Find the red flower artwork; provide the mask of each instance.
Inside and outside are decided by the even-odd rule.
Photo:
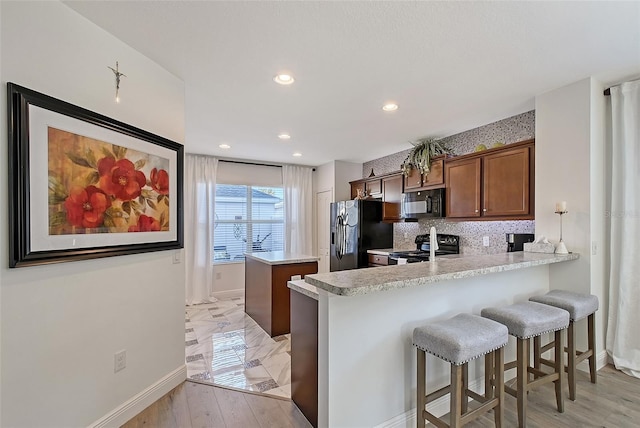
[[[160,231],[161,227],[159,221],[151,217],[144,215],[140,215],[138,219],[137,225],[133,225],[129,227],[128,232],[141,232]]]
[[[106,157],[98,161],[98,171],[100,175],[99,185],[108,194],[113,196],[123,201],[128,201],[136,198],[141,195],[141,190],[146,184],[146,178],[143,172],[135,170],[135,165],[128,159],[121,159],[117,161],[111,157]]]
[[[94,186],[89,186],[85,188],[76,186],[72,188],[68,197],[64,202],[68,223],[77,227],[94,228],[102,225],[104,220],[104,213],[111,205],[109,197],[100,189]]]
[[[151,187],[155,190],[162,195],[169,195],[169,176],[166,170],[162,169],[158,170],[154,167],[150,173],[150,179]]]
[[[170,161],[162,157],[88,137],[49,127],[48,132],[48,173],[49,235],[58,235],[170,231],[170,204],[169,179]]]

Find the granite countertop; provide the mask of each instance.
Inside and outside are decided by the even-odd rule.
[[[519,269],[579,259],[579,254],[553,254],[516,252],[487,255],[459,255],[452,257],[439,257],[433,262],[415,263],[411,264],[342,271],[328,273],[305,275],[305,281],[316,287],[337,295],[348,296],[359,295],[427,284],[454,279],[472,277],[492,273]]]
[[[308,283],[303,280],[298,280],[294,281],[288,281],[287,285],[290,289],[298,292],[314,299],[314,300],[318,300],[318,291],[316,287]]]
[[[271,252],[261,252],[245,253],[245,257],[252,259],[271,265],[302,263],[318,261],[320,257],[295,253],[291,253],[282,251],[275,251]]]

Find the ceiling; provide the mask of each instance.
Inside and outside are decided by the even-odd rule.
[[[363,162],[410,148],[409,141],[425,136],[444,137],[533,109],[535,96],[593,75],[607,85],[640,76],[640,2],[482,2],[236,1],[66,1],[64,3],[185,81],[186,152],[281,163],[319,165],[332,160]],[[297,79],[293,85],[279,86],[271,79],[281,71],[288,71]],[[380,108],[388,101],[398,102],[399,110],[387,114]],[[286,130],[292,138],[284,143],[276,136]],[[232,146],[226,151],[217,146],[223,142]],[[294,152],[302,153],[301,157],[291,157]]]

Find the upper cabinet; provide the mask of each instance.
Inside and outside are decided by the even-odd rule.
[[[481,187],[481,158],[472,158],[470,159],[460,159],[447,162],[445,167],[446,185],[445,199],[446,203],[446,217],[456,217],[461,218],[476,217],[480,217]]]
[[[351,194],[354,199],[357,195],[358,189],[362,189],[365,193],[367,197],[378,199],[384,202],[383,207],[383,221],[390,222],[395,222],[402,221],[400,205],[402,199],[403,185],[403,175],[400,171],[380,176],[366,178],[350,182],[351,188]]]
[[[534,139],[455,158],[445,162],[446,202],[446,217],[471,219],[480,217],[495,220],[518,219],[533,219],[534,209],[533,205],[534,161]]]
[[[386,177],[382,179],[383,201],[383,221],[397,221],[401,220],[401,209],[400,205],[402,198],[403,175],[400,173]]]
[[[426,174],[420,174],[419,170],[415,169],[411,169],[409,175],[404,178],[404,191],[417,191],[445,187],[444,180],[444,164],[445,156],[439,156],[432,159],[430,166],[430,172]]]

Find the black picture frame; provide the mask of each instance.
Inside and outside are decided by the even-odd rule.
[[[9,82],[7,86],[9,161],[8,169],[9,233],[9,267],[13,268],[92,259],[157,251],[181,249],[184,241],[183,190],[184,148],[181,144],[75,105]],[[106,233],[83,236],[89,240],[82,248],[68,247],[49,249],[33,248],[32,222],[43,206],[49,207],[49,200],[32,205],[32,186],[36,180],[42,188],[41,177],[34,179],[30,171],[32,152],[40,156],[47,151],[47,141],[30,141],[37,139],[30,135],[30,111],[35,107],[67,119],[84,127],[96,127],[96,131],[120,136],[152,150],[166,152],[173,172],[171,184],[174,188],[170,188],[171,203],[167,195],[166,203],[171,225],[159,238],[150,233]],[[125,243],[102,242],[100,235],[110,235],[110,241],[127,237]],[[91,239],[96,239],[97,246],[91,246]],[[50,181],[48,174],[40,174],[45,176]],[[38,149],[42,143],[42,152]]]

